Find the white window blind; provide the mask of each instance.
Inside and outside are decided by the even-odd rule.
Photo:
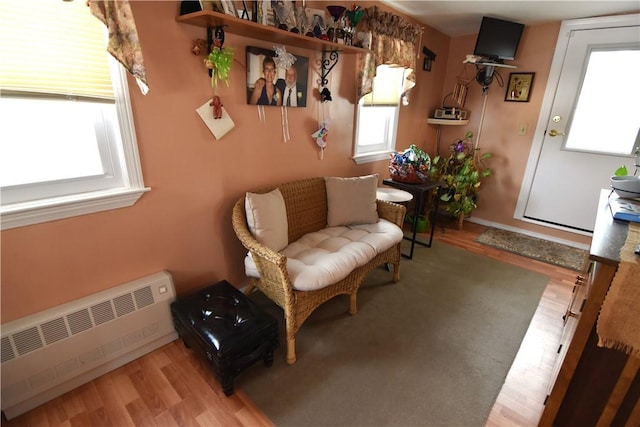
[[[106,52],[106,31],[104,25],[91,14],[85,0],[65,2],[58,0],[1,0],[0,5],[0,14],[2,22],[0,26],[0,50],[2,57],[0,64],[0,84],[3,91],[22,92],[57,95],[68,97],[84,97],[113,100],[114,96]]]
[[[406,78],[412,71],[413,69],[391,65],[383,64],[378,66],[372,84],[372,91],[363,97],[363,105],[398,105],[400,102],[401,94],[405,91],[410,88]]]

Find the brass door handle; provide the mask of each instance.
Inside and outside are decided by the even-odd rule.
[[[565,136],[565,133],[563,132],[561,132],[555,129],[550,129],[548,133],[551,137],[561,136]]]

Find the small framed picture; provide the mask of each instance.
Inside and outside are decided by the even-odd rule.
[[[518,102],[528,102],[530,98],[531,90],[535,74],[536,73],[510,73],[505,97],[505,101]]]
[[[429,57],[425,56],[423,62],[423,70],[426,71],[431,71],[432,63],[432,59]]]

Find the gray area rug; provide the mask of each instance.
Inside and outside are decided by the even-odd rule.
[[[269,369],[258,363],[236,378],[235,383],[278,426],[483,426],[504,381],[548,281],[548,277],[435,241],[432,248],[416,247],[413,260],[401,260],[401,281],[393,285],[390,273],[381,267],[370,273],[358,294],[358,312],[354,317],[348,314],[348,298],[340,295],[317,309],[303,325],[297,336],[297,364],[290,366],[285,363],[283,312],[258,291],[251,297],[280,320],[281,345],[276,352],[274,365]]]
[[[582,271],[588,256],[588,251],[553,242],[538,238],[527,236],[519,233],[493,228],[489,228],[476,238],[477,241],[483,244],[531,258],[547,263],[578,271]]]

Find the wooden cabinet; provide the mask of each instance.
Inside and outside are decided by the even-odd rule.
[[[547,399],[548,399],[552,388],[558,376],[561,367],[564,361],[574,335],[585,304],[587,300],[593,272],[593,263],[589,261],[584,273],[577,275],[573,289],[571,299],[562,318],[564,324],[563,331],[557,351],[558,355],[556,359],[549,384]]]
[[[640,377],[638,370],[639,361],[620,351],[599,347],[596,326],[599,311],[616,271],[619,261],[619,252],[626,239],[628,223],[613,221],[607,207],[607,196],[609,191],[603,190],[589,257],[590,262],[583,276],[576,281],[576,288],[565,317],[566,323],[555,371],[557,375],[547,400],[539,425],[563,427],[576,426],[584,427],[600,425],[604,426],[615,425],[623,426],[639,417]]]

